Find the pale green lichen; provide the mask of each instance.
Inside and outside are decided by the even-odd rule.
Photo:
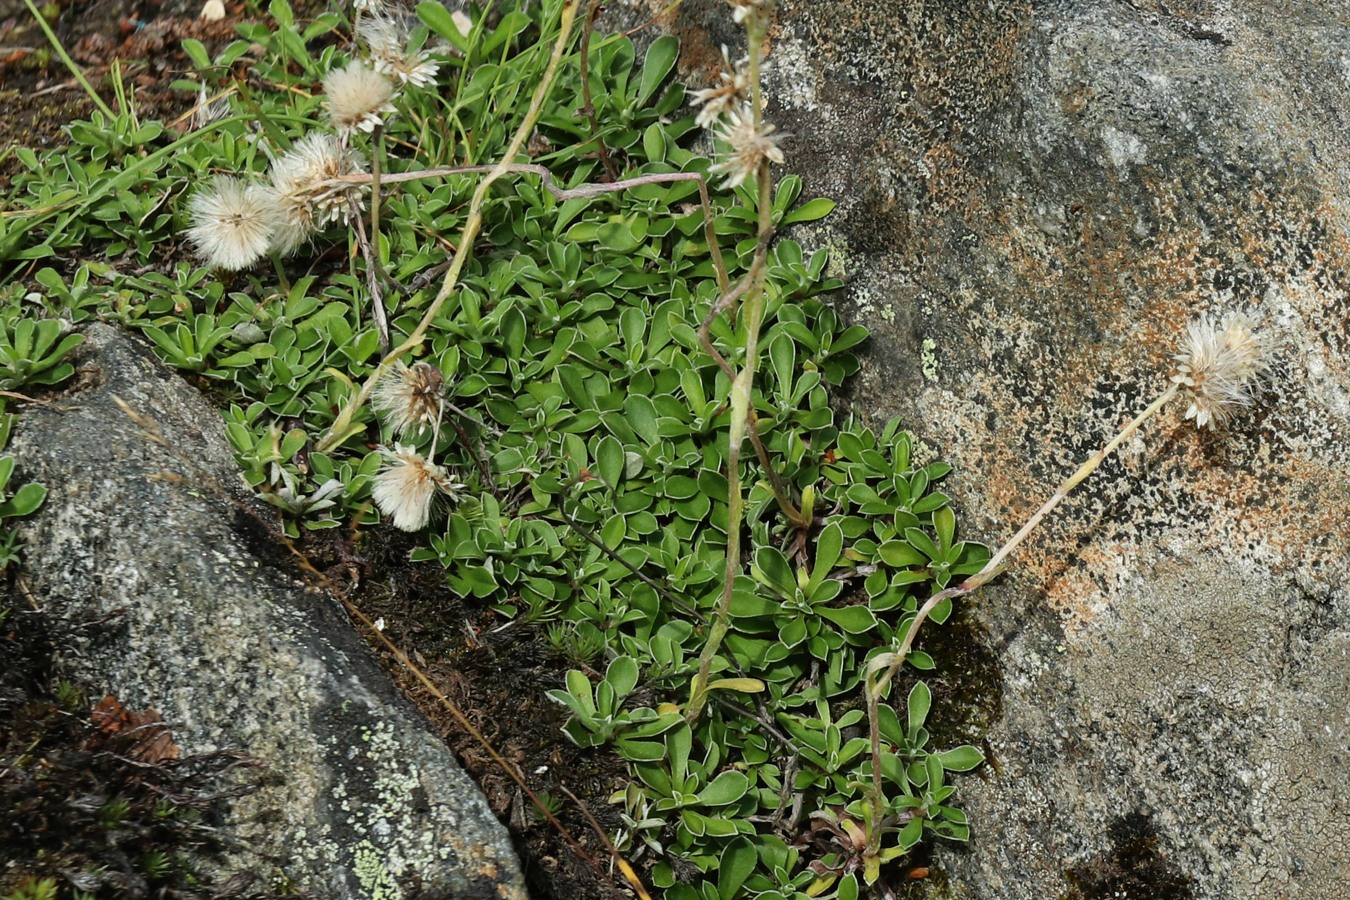
[[[926,338],[922,341],[921,356],[921,366],[923,377],[930,382],[936,382],[938,377],[938,361],[936,355],[936,342],[931,338]]]
[[[371,900],[399,900],[403,895],[394,876],[384,864],[381,853],[368,839],[357,845],[354,850],[354,871],[364,894]]]
[[[855,271],[849,243],[845,237],[831,229],[826,228],[823,235],[824,241],[823,245],[828,252],[828,256],[824,272],[825,276],[832,279],[845,279]]]

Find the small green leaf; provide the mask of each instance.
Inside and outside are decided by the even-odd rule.
[[[937,754],[930,754],[925,760],[925,768],[927,776],[927,787],[929,792],[935,792],[942,788],[944,771],[941,760]]]
[[[769,344],[769,352],[771,365],[778,384],[779,391],[785,394],[790,391],[793,383],[796,369],[795,354],[795,343],[785,332],[779,331]]]
[[[889,566],[898,567],[905,567],[919,565],[925,565],[931,560],[906,541],[890,540],[885,542],[878,547],[877,554],[881,561]]]
[[[944,506],[934,512],[933,517],[934,528],[938,538],[939,545],[944,551],[949,549],[953,546],[955,530],[955,514],[949,506]]]
[[[907,710],[908,736],[912,739],[923,726],[931,706],[931,691],[924,682],[918,681],[912,688],[907,701]]]
[[[612,661],[606,671],[605,681],[611,685],[616,696],[621,699],[632,691],[637,683],[639,675],[639,667],[635,660],[627,656],[619,656]]]
[[[923,827],[923,819],[918,816],[914,816],[902,829],[898,836],[898,841],[901,848],[907,850],[918,844],[922,836]]]
[[[640,395],[631,395],[624,401],[624,410],[626,414],[628,423],[635,433],[650,445],[655,445],[659,440],[656,409],[650,398]]]
[[[653,741],[618,739],[615,744],[617,750],[625,759],[636,762],[657,762],[664,759],[667,751],[664,743]]]
[[[416,5],[416,13],[421,20],[431,31],[448,40],[458,49],[463,50],[467,47],[467,40],[457,26],[451,13],[439,0],[427,0]]]
[[[761,547],[755,555],[752,575],[759,581],[785,597],[795,596],[797,592],[797,583],[790,564],[786,557],[775,546]]]
[[[625,470],[625,457],[622,444],[612,436],[606,435],[600,439],[595,451],[597,474],[602,482],[608,487],[613,489],[618,487]]]
[[[942,559],[943,554],[929,535],[917,528],[910,527],[905,530],[905,538],[912,546],[924,554],[930,561],[937,561]]]
[[[692,732],[687,724],[681,723],[676,729],[667,734],[665,743],[667,747],[671,778],[677,783],[682,783],[686,777],[689,758],[692,747]]]
[[[971,745],[963,745],[963,746],[937,754],[944,769],[956,772],[964,772],[975,768],[985,760],[983,754],[978,748]]]
[[[652,123],[643,134],[643,148],[649,162],[660,163],[665,161],[666,151],[666,145],[663,127],[658,123]]]
[[[825,217],[836,207],[835,201],[825,198],[817,198],[804,203],[790,212],[781,220],[780,227],[798,223],[815,221]]]
[[[867,633],[875,629],[878,624],[874,614],[869,608],[862,606],[851,606],[842,608],[832,608],[826,607],[816,608],[816,612],[822,617],[837,625],[848,634],[862,634]]]
[[[843,532],[837,522],[832,522],[823,529],[816,542],[814,563],[807,591],[813,595],[835,567],[842,553],[843,547]]]
[[[749,788],[749,780],[745,774],[734,770],[729,770],[719,774],[698,796],[701,803],[711,806],[721,806],[730,804],[735,802],[745,795]]]
[[[36,483],[29,483],[20,487],[14,496],[0,506],[0,517],[5,518],[26,516],[32,513],[42,505],[47,495],[47,489],[44,485]]]
[[[911,650],[907,657],[907,662],[915,668],[924,671],[931,671],[936,668],[935,662],[929,654],[923,651]]]
[[[748,839],[741,837],[730,842],[722,854],[717,874],[717,886],[720,900],[734,900],[739,890],[758,864],[758,853]]]
[[[211,60],[205,47],[199,40],[188,38],[183,40],[181,46],[199,72],[211,68]]]
[[[639,106],[645,106],[673,69],[679,54],[679,42],[674,36],[666,35],[655,41],[647,51],[640,77],[640,84],[637,99]]]
[[[569,670],[565,677],[567,693],[575,699],[583,710],[590,716],[594,716],[596,712],[591,684],[585,673],[579,670]]]

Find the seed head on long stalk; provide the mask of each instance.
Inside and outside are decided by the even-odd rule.
[[[864,681],[869,720],[873,770],[870,814],[879,822],[882,810],[881,759],[878,705],[890,681],[908,657],[919,629],[940,602],[970,594],[999,574],[1008,557],[1047,516],[1120,445],[1179,394],[1191,403],[1185,415],[1200,427],[1213,427],[1230,422],[1238,412],[1253,405],[1270,369],[1268,341],[1255,328],[1252,317],[1242,311],[1226,315],[1220,322],[1206,315],[1189,323],[1181,351],[1174,356],[1177,365],[1166,389],[1063,482],[1053,494],[997,553],[976,573],[957,585],[937,592],[920,607],[894,650],[876,656],[869,662]],[[875,853],[879,848],[873,844],[868,851]]]

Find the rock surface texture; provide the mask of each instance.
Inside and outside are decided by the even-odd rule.
[[[149,353],[107,326],[94,325],[82,350],[81,386],[60,398],[61,409],[31,407],[22,416],[11,446],[26,477],[46,483],[51,493],[26,534],[25,560],[35,594],[57,613],[77,622],[111,616],[73,656],[74,672],[90,692],[112,692],[130,709],[158,709],[185,755],[236,748],[262,760],[266,768],[240,773],[263,787],[235,802],[229,817],[241,844],[228,869],[288,882],[326,900],[402,896],[400,885],[413,884],[446,898],[524,898],[525,891],[508,835],[430,726],[398,694],[333,597],[308,583],[267,529],[268,513],[243,493],[219,415],[191,387],[163,370]]]
[[[847,287],[842,303],[875,332],[855,404],[875,421],[899,414],[932,451],[958,466],[948,487],[964,510],[964,536],[994,544],[1007,539],[1067,474],[1164,388],[1187,319],[1242,307],[1257,313],[1277,340],[1273,379],[1254,413],[1217,432],[1197,432],[1176,403],[1092,477],[1016,557],[1012,570],[974,602],[1003,675],[1001,715],[988,737],[993,765],[960,783],[975,835],[968,848],[939,848],[932,895],[975,898],[1325,898],[1350,896],[1350,478],[1345,462],[1350,424],[1350,7],[1341,0],[1273,4],[1251,0],[1105,0],[875,3],[870,0],[781,0],[769,48],[771,117],[785,133],[788,168],[805,176],[805,196],[828,195],[841,206],[820,228],[795,235],[809,246],[829,246]],[[706,81],[719,43],[739,44],[722,2],[687,2],[665,25],[683,38],[689,78]]]

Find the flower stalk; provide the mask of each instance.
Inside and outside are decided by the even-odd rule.
[[[1179,395],[1191,402],[1185,418],[1194,419],[1199,428],[1228,422],[1238,410],[1250,406],[1269,368],[1265,340],[1254,332],[1252,320],[1238,312],[1217,323],[1205,316],[1191,323],[1183,350],[1173,358],[1178,364],[1167,388],[1108,442],[1081,464],[980,570],[957,585],[938,591],[920,606],[897,647],[870,660],[864,678],[872,767],[870,818],[879,823],[886,809],[882,783],[882,758],[878,706],[894,676],[908,656],[920,627],[942,602],[966,596],[991,581],[1006,567],[1008,558],[1045,519],[1124,442]],[[880,853],[879,834],[869,838],[867,853],[874,857]]]
[[[758,241],[752,265],[737,290],[719,297],[701,331],[704,344],[731,379],[727,461],[728,499],[727,549],[722,590],[713,622],[700,653],[698,667],[684,714],[687,722],[694,723],[700,717],[711,688],[712,665],[729,629],[729,613],[736,578],[741,569],[741,533],[744,522],[744,500],[741,479],[741,449],[746,439],[753,412],[752,395],[759,354],[758,345],[766,304],[764,289],[767,248],[773,232],[772,207],[771,156],[760,153],[754,168],[758,192]],[[738,294],[745,337],[745,355],[741,370],[732,374],[728,363],[712,348],[706,329],[713,316],[730,310]],[[763,133],[763,95],[760,83],[761,51],[765,22],[756,14],[745,19],[748,46],[752,117],[757,133]],[[724,165],[730,167],[729,181],[741,174],[734,167],[746,163],[740,147],[733,147],[733,157]],[[775,472],[765,459],[766,472]],[[756,450],[763,447],[756,440]]]

